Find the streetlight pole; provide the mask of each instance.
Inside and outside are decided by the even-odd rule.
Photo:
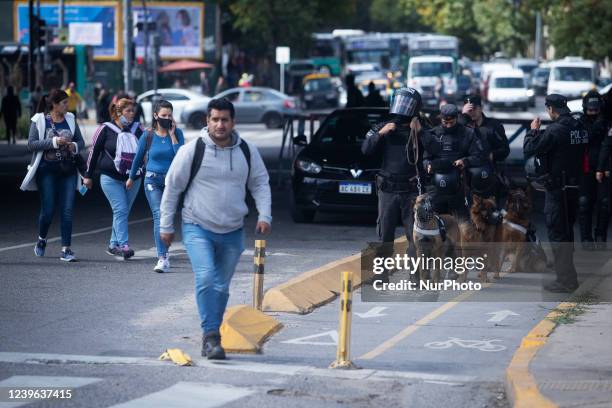
[[[59,0],[59,17],[58,26],[60,30],[64,28],[64,15],[65,7],[64,0]]]
[[[132,5],[131,0],[123,0],[123,18],[124,60],[123,72],[124,76],[124,90],[126,93],[132,90],[132,74],[131,76],[132,68],[131,53],[133,41],[132,12]]]
[[[534,56],[536,60],[540,60],[539,59],[541,55],[542,39],[542,21],[541,12],[538,11],[536,14],[536,24],[535,43]]]

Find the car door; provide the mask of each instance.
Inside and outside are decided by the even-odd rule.
[[[151,123],[152,119],[152,106],[153,94],[149,94],[141,99],[140,100],[139,102],[142,108],[144,117],[146,123]]]
[[[189,97],[180,93],[176,92],[165,92],[162,94],[162,98],[170,102],[173,106],[173,118],[178,121],[182,117],[182,113],[186,106],[190,101]]]
[[[251,90],[247,89],[243,91],[241,106],[243,122],[252,123],[260,123],[266,110],[266,104],[264,92],[257,90]]]

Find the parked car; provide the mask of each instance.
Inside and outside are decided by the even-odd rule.
[[[308,109],[316,107],[330,107],[337,108],[339,103],[340,95],[336,84],[334,84],[330,75],[322,73],[311,74],[304,77],[303,84],[302,102],[305,109]]]
[[[207,108],[210,98],[189,90],[174,88],[168,88],[166,89],[158,89],[156,94],[154,90],[150,90],[141,94],[137,98],[137,102],[141,104],[146,122],[151,124],[152,118],[152,110],[153,102],[157,99],[165,99],[172,103],[173,107],[173,116],[177,121],[190,126],[200,128],[204,122]]]
[[[234,105],[236,113],[236,120],[241,123],[262,123],[266,124],[267,128],[280,128],[283,124],[285,115],[297,113],[296,106],[296,99],[271,88],[259,87],[249,87],[247,88],[235,88],[229,89],[218,94],[213,98],[219,98],[224,97],[230,100]]]
[[[546,67],[538,67],[532,72],[531,85],[536,95],[545,95],[547,90],[550,71],[550,68]]]
[[[295,157],[292,167],[292,187],[291,214],[295,222],[312,222],[316,212],[345,212],[349,211],[376,212],[377,204],[375,177],[379,171],[381,163],[381,156],[364,156],[361,152],[361,145],[369,129],[376,123],[389,119],[388,108],[350,108],[333,111],[324,121],[308,143],[304,135],[294,136],[294,143],[303,147]]]
[[[489,82],[488,99],[491,110],[498,108],[517,108],[527,111],[530,106],[534,106],[535,102],[533,90],[528,89],[526,80],[523,71],[519,69],[504,71],[496,71],[491,74]]]

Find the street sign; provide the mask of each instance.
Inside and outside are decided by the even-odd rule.
[[[290,61],[290,48],[288,47],[276,47],[276,63],[279,64],[288,64]]]
[[[103,42],[103,30],[102,24],[97,22],[89,23],[82,23],[69,23],[69,44],[84,45],[101,46]]]

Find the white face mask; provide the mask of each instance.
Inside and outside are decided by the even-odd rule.
[[[124,117],[126,116],[121,115],[119,119],[120,123],[124,126],[128,126],[129,125],[129,121]]]

